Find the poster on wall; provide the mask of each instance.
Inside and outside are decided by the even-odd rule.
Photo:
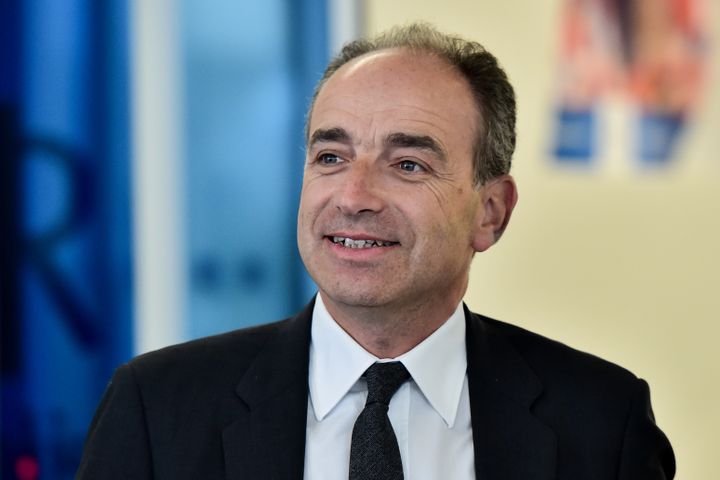
[[[606,155],[609,145],[618,140],[610,135],[613,129],[607,128],[607,110],[619,106],[629,131],[622,139],[623,158],[643,166],[665,167],[676,159],[679,143],[701,101],[707,73],[708,46],[707,5],[705,0],[566,0],[562,10],[553,155],[556,164],[573,165],[592,165]]]

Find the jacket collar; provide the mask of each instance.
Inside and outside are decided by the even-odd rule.
[[[476,476],[485,480],[534,480],[555,478],[556,468],[556,440],[554,432],[531,412],[531,406],[544,389],[541,382],[509,341],[484,318],[471,312],[465,307],[469,387],[472,421]],[[310,330],[314,300],[301,313],[278,326],[237,385],[236,392],[246,408],[239,407],[237,419],[222,430],[227,478],[302,478],[304,470],[305,430],[307,419],[308,373]]]
[[[531,406],[543,390],[543,385],[522,357],[502,333],[498,332],[486,319],[470,312],[466,307],[468,363],[468,377],[474,445],[476,476],[485,480],[534,480],[555,478],[556,466],[556,439],[553,431],[531,412]]]
[[[307,382],[311,318],[314,300],[301,313],[277,326],[264,347],[260,351],[236,387],[236,393],[246,408],[239,407],[238,419],[223,429],[223,440],[226,470],[226,478],[302,478],[304,469],[305,431],[307,412],[308,386]]]

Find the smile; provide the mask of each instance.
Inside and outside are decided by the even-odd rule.
[[[388,247],[399,244],[398,242],[394,242],[370,239],[354,239],[347,237],[333,236],[328,238],[334,243],[348,248],[359,249],[364,249],[382,247]]]

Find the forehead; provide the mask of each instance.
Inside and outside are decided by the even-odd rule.
[[[479,120],[479,116],[469,84],[456,69],[445,61],[431,54],[392,49],[375,52],[350,61],[338,70],[321,88],[312,111],[309,126],[309,134],[318,129],[343,128],[362,141],[372,141],[393,131],[430,135],[446,147],[471,151]]]

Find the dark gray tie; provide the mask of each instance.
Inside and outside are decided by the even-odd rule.
[[[409,373],[400,361],[387,363],[375,363],[364,372],[368,387],[368,395],[365,407],[358,417],[353,428],[350,456],[350,463],[349,480],[403,480],[402,464],[397,440],[389,418],[387,414],[391,398],[401,385],[409,378]]]

